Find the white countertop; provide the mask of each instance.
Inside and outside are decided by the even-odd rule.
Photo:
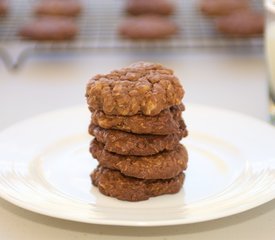
[[[85,104],[84,92],[86,83],[91,76],[97,73],[104,73],[113,69],[122,67],[136,61],[143,60],[160,62],[174,69],[176,74],[181,79],[186,91],[185,102],[191,102],[225,108],[244,113],[263,120],[268,120],[266,75],[263,56],[255,53],[244,54],[199,52],[175,53],[171,55],[163,53],[148,54],[144,53],[134,54],[129,53],[125,54],[92,53],[88,55],[71,55],[34,57],[30,59],[17,72],[8,72],[0,62],[0,130],[14,123],[40,113],[74,105]],[[273,240],[275,235],[275,200],[249,211],[222,219],[202,223],[165,227],[152,227],[144,228],[103,226],[65,221],[44,216],[21,209],[3,200],[0,200],[0,237],[5,240],[54,239],[90,239],[94,237],[98,239],[137,239],[141,237],[149,239],[203,239],[207,240],[230,239],[245,239],[254,240],[258,239]]]

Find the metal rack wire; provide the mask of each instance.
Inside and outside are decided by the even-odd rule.
[[[44,51],[51,52],[52,50],[57,51],[87,50],[102,49],[113,49],[118,48],[128,50],[143,48],[153,48],[157,49],[164,48],[197,48],[204,47],[208,48],[225,47],[261,47],[263,43],[261,36],[247,39],[232,39],[225,37],[217,32],[214,27],[212,20],[205,17],[197,10],[197,0],[175,0],[177,7],[176,13],[171,17],[178,25],[180,29],[177,34],[168,40],[146,41],[134,41],[123,39],[117,34],[117,27],[120,21],[125,17],[124,8],[125,0],[83,0],[84,10],[82,14],[76,20],[80,30],[78,35],[75,40],[67,42],[47,42],[25,41],[18,36],[17,32],[21,25],[34,18],[32,11],[33,4],[35,4],[36,0],[14,0],[10,2],[11,11],[6,17],[0,17],[0,55],[9,67],[19,66],[30,53]],[[262,2],[257,0],[251,0],[253,7],[262,11]],[[9,47],[16,44],[17,48]]]

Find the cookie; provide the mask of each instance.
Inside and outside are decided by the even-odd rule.
[[[87,102],[91,111],[99,110],[108,115],[113,115],[132,116],[140,113],[145,115],[152,116],[159,114],[163,110],[175,105],[179,105],[184,94],[184,91],[180,83],[178,78],[174,75],[172,70],[165,67],[159,64],[139,62],[122,69],[113,71],[111,73],[104,75],[97,75],[92,78],[87,85],[86,93]]]
[[[238,10],[250,8],[247,0],[201,0],[199,4],[199,7],[202,13],[209,16],[219,16],[226,15]]]
[[[231,14],[227,16],[221,17],[216,19],[215,22],[217,29],[217,30],[226,35],[234,37],[248,37],[262,35],[264,30],[264,18],[263,14],[249,10],[245,11],[239,11]]]
[[[82,9],[82,7],[81,3],[77,0],[41,0],[34,8],[34,12],[38,15],[45,15],[64,16],[69,16],[71,17],[79,15]]]
[[[7,14],[9,8],[8,3],[8,1],[6,0],[0,0],[0,16],[3,16]]]
[[[169,38],[179,31],[177,25],[171,20],[169,18],[155,15],[140,15],[142,16],[130,17],[126,18],[119,24],[118,30],[119,34],[124,38],[135,40],[149,40],[164,39]]]
[[[146,156],[141,156],[121,155],[109,152],[105,150],[103,144],[94,139],[91,143],[90,148],[90,152],[92,153],[93,157],[97,159],[100,165],[109,169],[118,170],[123,174],[127,176],[144,179],[168,179],[174,177],[180,173],[187,168],[188,156],[186,149],[183,145],[179,144],[173,150],[169,151],[164,151],[160,153],[154,155]]]
[[[121,200],[130,201],[140,201],[150,199],[148,198],[167,194],[173,194],[179,192],[183,184],[184,180],[184,174],[182,173],[175,177],[175,178],[163,180],[144,180],[125,176],[118,171],[112,170],[98,166],[91,175],[91,178],[93,185],[97,186],[99,190],[102,194],[116,198]]]
[[[112,129],[124,131],[139,134],[165,135],[172,134],[180,134],[180,129],[184,129],[186,127],[184,122],[181,118],[182,109],[183,105],[178,105],[162,111],[158,115],[154,116],[147,116],[140,114],[135,115],[131,116],[123,116],[107,115],[102,111],[97,111],[93,112],[91,121],[93,125],[94,124],[106,129]]]
[[[111,152],[123,155],[128,155],[143,156],[152,155],[160,152],[166,150],[173,150],[178,144],[178,143],[182,138],[187,136],[187,132],[186,128],[181,129],[180,133],[176,134],[162,135],[148,135],[134,134],[118,130],[104,129],[97,126],[92,123],[89,128],[89,133],[94,136],[100,143],[104,144],[104,149]]]
[[[128,0],[126,6],[126,12],[133,15],[152,14],[166,15],[170,15],[174,12],[175,8],[174,3],[173,5],[172,1],[166,0]]]
[[[23,38],[28,39],[42,41],[50,40],[54,41],[69,40],[73,39],[76,35],[78,31],[78,29],[74,22],[70,19],[66,18],[48,17],[44,17],[35,20],[25,25],[20,29],[19,33]]]

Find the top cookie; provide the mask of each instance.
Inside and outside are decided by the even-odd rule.
[[[140,113],[146,115],[153,116],[158,114],[163,110],[175,105],[179,105],[184,95],[184,91],[177,77],[174,75],[172,70],[166,68],[159,64],[140,62],[131,65],[128,67],[113,71],[111,73],[104,75],[97,75],[90,80],[86,89],[86,96],[88,105],[91,110],[102,110],[105,114],[116,115],[131,116]]]
[[[126,10],[129,14],[136,15],[149,14],[168,15],[172,14],[174,12],[175,8],[174,4],[171,1],[167,0],[128,0],[126,6]]]

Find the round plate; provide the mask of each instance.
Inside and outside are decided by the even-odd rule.
[[[253,208],[275,198],[275,131],[274,127],[249,117],[228,111],[201,106],[187,104],[187,110],[183,113],[190,135],[181,142],[187,147],[189,154],[189,166],[186,172],[186,179],[182,189],[178,194],[156,197],[140,202],[127,202],[104,196],[91,184],[89,175],[97,164],[88,151],[92,137],[87,134],[87,128],[91,118],[86,106],[77,107],[41,115],[8,128],[0,134],[0,196],[13,204],[35,212],[59,218],[89,223],[132,226],[154,226],[192,223],[215,219],[238,213]]]

